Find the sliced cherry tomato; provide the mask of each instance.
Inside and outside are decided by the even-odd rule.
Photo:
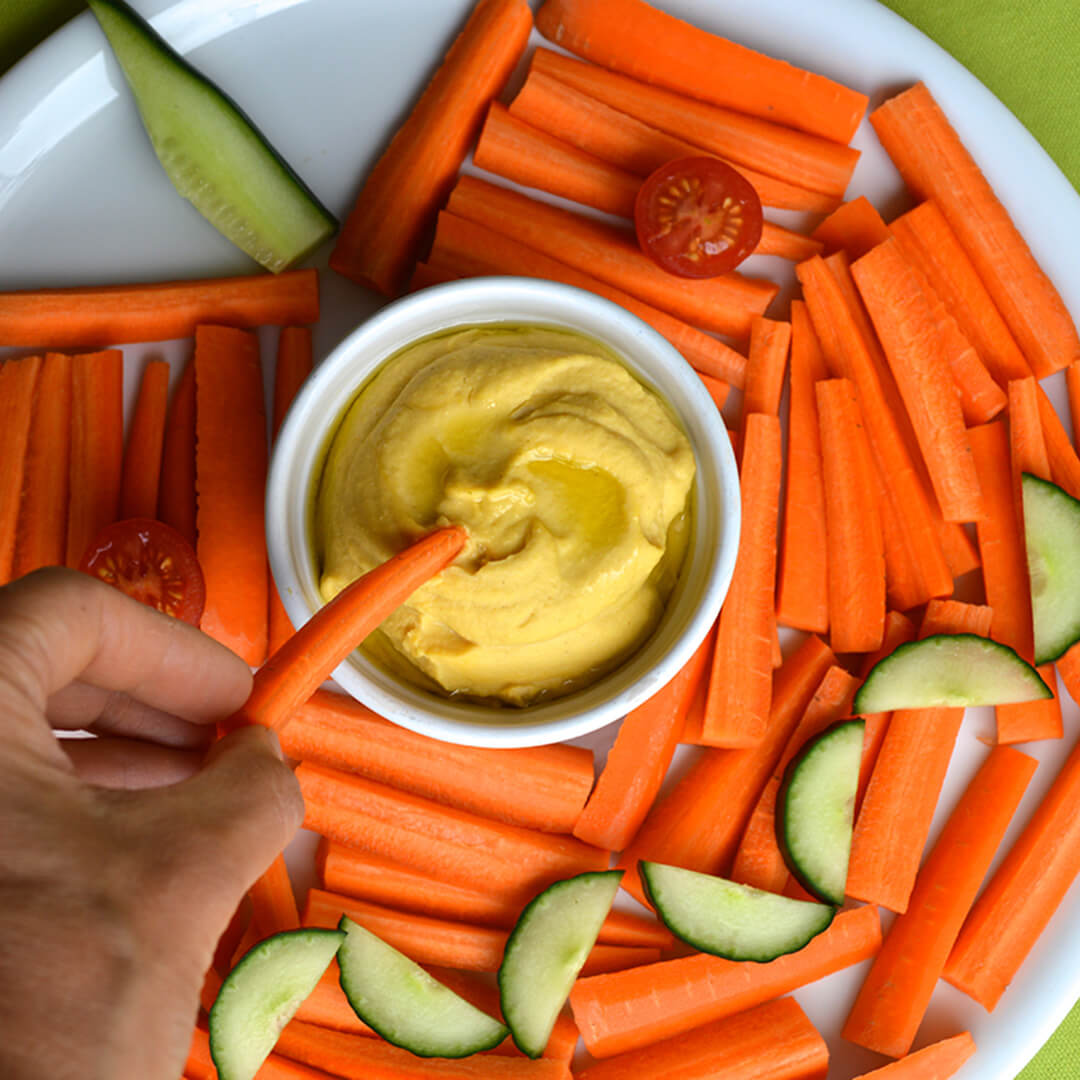
[[[759,244],[762,227],[761,201],[752,185],[732,167],[714,157],[696,156],[674,160],[660,167],[645,180],[636,198],[635,225],[640,246],[659,266],[671,273],[687,277],[711,277],[730,271],[751,253]]]
[[[109,584],[135,599],[164,613],[197,626],[205,605],[205,581],[195,550],[185,537],[172,527],[153,519],[133,518],[114,523],[100,532],[84,554],[79,569]]]

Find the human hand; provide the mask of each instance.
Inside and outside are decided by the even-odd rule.
[[[0,589],[0,1075],[7,1080],[120,1080],[176,1080],[182,1071],[198,1006],[198,993],[219,937],[246,890],[289,840],[303,818],[302,797],[272,735],[259,727],[239,730],[210,748],[214,721],[230,714],[247,698],[252,675],[241,660],[193,627],[159,614],[83,574],[47,569]],[[97,739],[56,739],[53,728],[90,729]]]

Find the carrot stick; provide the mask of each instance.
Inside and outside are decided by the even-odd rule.
[[[854,1080],[948,1080],[975,1052],[975,1045],[970,1033],[964,1032],[925,1047],[902,1059],[860,1075]]]
[[[195,1028],[184,1074],[192,1080],[219,1080],[218,1073],[210,1053],[208,1034],[205,1025],[205,1019],[201,1018]],[[271,1054],[258,1072],[258,1080],[334,1080],[329,1073],[311,1068],[276,1054]],[[384,1076],[383,1080],[393,1080]]]
[[[557,281],[582,288],[609,299],[637,315],[659,332],[698,370],[741,388],[745,378],[745,357],[720,341],[615,287],[528,247],[515,239],[444,211],[439,214],[434,244],[429,261],[437,269],[446,269],[460,277],[511,274]]]
[[[1034,758],[1000,744],[992,749],[951,814],[943,832],[921,868],[906,912],[893,923],[846,1020],[842,1034],[847,1040],[892,1057],[901,1057],[909,1052],[949,953],[1038,763]]]
[[[623,1080],[628,1077],[662,1077],[667,1080],[743,1080],[747,1077],[766,1075],[777,1080],[824,1080],[828,1069],[829,1051],[825,1042],[793,998],[784,997],[749,1010],[652,1044],[593,1064],[578,1073],[578,1080]]]
[[[618,865],[628,870],[621,884],[639,900],[645,899],[637,871],[637,861],[645,858],[704,872],[726,874],[746,823],[761,790],[771,774],[791,734],[835,656],[818,637],[810,635],[773,676],[772,708],[764,739],[757,746],[745,749],[706,749],[674,787],[655,804],[629,847],[625,849]]]
[[[1006,636],[999,639],[1015,648],[1030,663],[1033,659],[1033,639],[1030,580],[1028,575],[1021,484],[1022,473],[1027,472],[1049,480],[1051,472],[1039,411],[1039,389],[1034,377],[1009,382],[1009,450],[1006,459],[1006,471],[1011,466],[1011,494],[1015,512],[1013,516],[1019,572],[1010,582],[1010,590],[1018,590],[1008,598],[1000,597],[1000,603],[1019,610],[1015,641]],[[1023,742],[1046,738],[1061,738],[1063,731],[1063,723],[1052,663],[1038,668],[1040,675],[1053,692],[1053,696],[1047,700],[996,707],[998,741],[1004,743]]]
[[[72,359],[64,353],[47,353],[41,365],[33,404],[29,412],[29,430],[24,469],[24,481],[16,534],[12,576],[18,577],[46,565],[63,565],[65,561],[70,472],[70,449],[72,426]],[[9,433],[15,430],[4,423],[2,430]]]
[[[328,1074],[348,1080],[572,1080],[567,1063],[551,1058],[529,1059],[502,1055],[480,1054],[458,1059],[418,1057],[409,1051],[379,1040],[294,1022],[282,1032],[271,1062],[288,1058],[323,1071],[295,1073],[258,1073],[260,1080],[323,1080]]]
[[[860,773],[855,805],[857,814],[861,805],[891,718],[891,712],[863,715],[864,727],[863,750],[860,766]],[[914,639],[916,632],[914,624],[903,614],[890,610],[886,615],[884,636],[880,649],[866,655],[861,666],[860,676],[863,680],[878,661],[891,653],[900,645]]]
[[[1074,497],[1080,497],[1080,459],[1054,407],[1040,386],[1037,390],[1039,412],[1043,430],[1043,434],[1053,482],[1062,487]]]
[[[1080,431],[1080,360],[1069,365],[1065,372],[1070,419],[1075,439]]]
[[[818,257],[798,265],[797,272],[816,331],[832,374],[854,381],[885,498],[882,504],[885,537],[889,603],[902,611],[926,602],[932,597],[952,594],[952,576],[941,548],[928,497],[920,481],[901,428],[887,394],[881,372],[853,309],[828,265]]]
[[[546,37],[567,50],[603,66],[688,95],[843,143],[849,142],[867,107],[867,96],[831,80],[777,60],[692,25],[638,0],[547,0],[537,14],[537,29]]]
[[[656,798],[677,746],[691,698],[707,674],[715,643],[715,627],[707,635],[692,657],[671,681],[623,720],[596,785],[572,831],[579,840],[607,850],[621,851],[633,838]]]
[[[294,1022],[376,1038],[376,1033],[357,1016],[340,986],[340,973],[337,965],[334,961],[320,979],[315,988],[301,1004],[294,1017]]]
[[[884,546],[878,496],[874,486],[874,468],[854,385],[849,379],[819,381],[816,388],[820,434],[828,548],[828,596],[831,645],[838,652],[867,652],[879,647],[883,638],[886,602]]]
[[[8,360],[0,364],[0,461],[4,462],[0,474],[0,586],[11,580],[15,557],[16,540],[24,483],[24,471],[27,458],[36,385],[42,364],[40,355],[16,360]]]
[[[509,750],[497,750],[455,745],[404,729],[379,717],[361,703],[341,694],[320,690],[294,711],[288,726],[281,734],[282,748],[287,755],[353,773],[452,806],[511,824],[557,833],[571,832],[593,785],[593,753],[586,748],[561,744]]]
[[[844,203],[823,220],[811,233],[812,238],[824,244],[824,254],[830,254],[835,251],[844,251],[853,262],[888,237],[888,227],[878,211],[864,195]]]
[[[772,416],[778,416],[792,333],[791,323],[758,317],[752,321],[743,404],[743,417],[756,412]]]
[[[334,928],[345,914],[418,963],[435,964],[460,970],[494,972],[500,966],[508,934],[507,930],[446,920],[405,912],[360,900],[312,889],[308,893],[302,923],[306,926]],[[603,944],[596,944],[582,970],[585,974],[602,973],[655,962],[659,957],[659,948]]]
[[[280,332],[274,381],[272,424],[272,439],[276,439],[285,415],[295,396],[312,369],[312,352],[311,331],[305,327],[284,327]],[[268,579],[268,655],[276,652],[293,633],[294,629],[282,603],[271,574]]]
[[[932,310],[912,270],[891,238],[854,263],[851,270],[873,321],[909,415],[945,520],[957,522],[978,521],[985,512],[967,441],[963,413],[950,374]]]
[[[1080,357],[1080,337],[1056,289],[1039,266],[1019,231],[925,85],[920,83],[885,102],[870,117],[876,133],[907,184],[919,198],[935,200],[976,269],[1036,376],[1041,378],[1060,370]]]
[[[319,316],[317,271],[305,268],[275,275],[263,274],[231,278],[0,293],[0,338],[6,345],[35,347],[43,345],[58,349],[78,347],[101,348],[105,346],[191,337],[200,322],[250,329],[265,324],[314,323]]]
[[[196,332],[194,360],[196,391],[196,425],[197,552],[206,583],[206,605],[200,625],[205,632],[240,655],[249,665],[260,665],[266,657],[268,601],[263,496],[266,482],[267,448],[262,376],[257,338],[251,332],[216,326],[199,326]]]
[[[474,154],[474,162],[479,167],[523,186],[537,189],[627,219],[633,219],[637,195],[642,183],[640,176],[588,154],[558,137],[524,122],[498,102],[492,102]],[[822,246],[808,237],[765,220],[755,253],[776,256],[796,261],[820,252]]]
[[[963,708],[896,710],[892,716],[854,828],[846,894],[902,913],[906,908],[963,715]],[[952,601],[935,601],[928,605],[920,630],[921,638],[937,633],[974,633],[987,636],[991,623],[991,608]]]
[[[668,162],[679,158],[700,155],[705,150],[688,138],[682,138],[662,131],[538,70],[532,69],[509,108],[514,117],[571,144],[584,152],[643,178]],[[828,213],[836,207],[837,199],[726,160],[754,187],[763,206],[814,213]]]
[[[271,936],[282,931],[296,929],[300,924],[297,905],[284,855],[279,854],[267,870],[258,878],[249,891],[252,904],[252,920],[260,939]]]
[[[195,547],[197,542],[196,476],[196,394],[194,361],[185,367],[174,390],[167,418],[163,441],[157,517],[179,531]]]
[[[151,361],[145,366],[128,436],[124,457],[119,514],[121,518],[155,518],[157,510],[163,442],[166,418],[169,378],[169,365],[163,361]]]
[[[530,69],[540,71],[658,129],[684,139],[738,166],[742,165],[834,198],[843,196],[860,153],[852,148],[675,93],[546,49],[535,50]]]
[[[528,892],[533,895],[554,881],[578,873],[607,868],[607,854],[578,840],[501,823],[358,777],[305,762],[295,771],[307,801],[307,827],[331,839],[473,889],[479,881],[510,895]]]
[[[776,842],[775,813],[777,797],[787,766],[807,741],[835,722],[848,716],[859,681],[838,666],[832,666],[826,673],[785,747],[755,805],[740,842],[730,873],[733,880],[767,891],[782,893],[790,877],[785,861]]]
[[[446,210],[481,225],[597,278],[687,322],[704,329],[741,338],[748,337],[754,316],[762,314],[777,294],[777,286],[733,273],[709,279],[681,279],[662,270],[642,252],[632,231],[597,221],[464,174],[453,189]]]
[[[65,561],[68,566],[77,566],[87,548],[101,529],[118,519],[123,453],[123,355],[118,349],[73,357],[72,423],[67,537]]]
[[[456,557],[467,539],[463,528],[456,526],[436,530],[351,583],[323,607],[276,652],[265,661],[255,675],[252,692],[244,706],[229,720],[232,727],[257,723],[280,732],[295,711],[386,616]],[[265,565],[261,577],[265,596]]]
[[[791,305],[791,364],[788,430],[788,454],[777,592],[777,619],[782,625],[824,634],[828,629],[828,602],[827,579],[828,553],[825,531],[825,505],[821,466],[821,452],[814,384],[827,375],[824,358],[805,303],[794,299]]]
[[[838,913],[831,926],[802,949],[766,963],[734,962],[702,953],[605,976],[579,979],[571,993],[569,1002],[587,1048],[594,1057],[607,1058],[659,1041],[750,1008],[872,956],[880,946],[881,935],[877,909],[867,906]]]
[[[722,411],[730,391],[730,388],[727,383],[710,375],[698,372],[698,374],[701,380],[714,402],[718,411]]]
[[[387,295],[395,295],[404,285],[422,243],[476,135],[489,102],[499,93],[523,52],[532,27],[532,14],[525,0],[480,0],[439,68],[385,152],[368,175],[330,256],[330,267],[342,274]]]
[[[436,285],[447,283],[458,279],[459,275],[453,273],[446,269],[436,268],[425,262],[418,262],[410,279],[409,291],[413,292]]]
[[[779,502],[782,462],[780,425],[775,417],[751,412],[745,424],[741,479],[742,515],[740,545],[734,573],[720,615],[702,738],[707,745],[734,747],[753,746],[764,738],[770,714],[775,599],[775,575]]]

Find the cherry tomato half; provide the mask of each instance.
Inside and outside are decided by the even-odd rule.
[[[721,160],[706,156],[694,156],[668,162],[652,173],[643,183],[636,198],[635,225],[640,246],[663,270],[685,277],[711,277],[730,271],[751,253],[759,243],[762,227],[761,203],[754,188],[741,174]]]
[[[151,519],[133,518],[114,523],[100,532],[88,548],[79,565],[80,570],[100,579],[135,599],[164,613],[197,626],[205,605],[205,581],[195,551],[185,537],[170,526]]]

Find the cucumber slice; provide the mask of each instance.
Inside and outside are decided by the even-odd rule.
[[[360,1019],[389,1042],[422,1057],[460,1058],[496,1046],[507,1036],[508,1029],[439,982],[419,965],[363,927],[344,916],[338,926],[347,935],[338,955],[341,986],[350,1004]]]
[[[525,907],[508,939],[498,974],[502,1011],[518,1049],[534,1059],[543,1053],[557,1018],[609,912],[622,877],[623,871],[587,872],[552,884]]]
[[[829,904],[842,905],[844,901],[865,724],[863,720],[850,720],[833,725],[806,744],[790,763],[778,794],[775,818],[778,844],[790,870],[807,891]]]
[[[737,961],[767,962],[779,956],[799,950],[831,924],[836,910],[832,905],[789,898],[714,876],[659,863],[643,861],[639,865],[643,885],[660,918],[676,936],[701,951]]]
[[[232,100],[174,51],[124,0],[88,0],[122,68],[158,158],[175,187],[218,230],[267,269],[278,272],[303,259],[337,229],[336,220]]]
[[[1024,527],[1033,614],[1035,664],[1040,665],[1059,659],[1080,638],[1080,502],[1056,485],[1025,472],[1022,477]]]
[[[974,634],[939,634],[901,645],[873,667],[855,697],[853,711],[861,715],[911,708],[958,707],[1008,704],[1049,698],[1051,692],[1036,670],[1009,647]]]
[[[345,933],[335,930],[305,928],[276,934],[253,947],[232,970],[224,981],[209,1015],[209,1046],[220,1080],[251,1080],[271,1052],[282,1030],[313,990],[345,939]]]

